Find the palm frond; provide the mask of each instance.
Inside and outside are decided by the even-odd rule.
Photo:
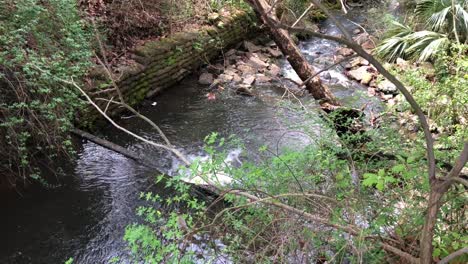
[[[435,32],[429,31],[419,31],[407,36],[408,40],[407,41],[413,44],[406,50],[407,54],[415,58],[419,61],[426,61],[434,57],[440,51],[445,49],[450,45],[450,41],[446,35]]]
[[[408,26],[407,26],[393,20],[393,27],[389,31],[390,37],[384,39],[381,43],[376,49],[377,54],[390,61],[394,61],[399,58],[407,58],[406,49],[410,46],[407,40],[407,36],[412,34],[413,30]]]
[[[461,39],[465,41],[465,42],[468,41],[468,12],[466,11],[468,8],[468,1],[465,1],[465,5],[456,5],[455,8],[455,12],[457,24],[456,25],[458,33]]]
[[[450,23],[451,13],[452,8],[450,6],[445,8],[438,12],[433,13],[427,21],[427,23],[430,29],[434,31],[439,32],[443,31],[444,26]]]

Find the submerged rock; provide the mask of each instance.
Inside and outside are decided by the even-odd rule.
[[[253,94],[252,90],[251,90],[249,85],[239,85],[236,89],[236,93],[240,95],[249,96],[253,96]]]

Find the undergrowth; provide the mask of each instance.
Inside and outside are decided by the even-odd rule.
[[[173,179],[157,178],[177,193],[169,198],[162,198],[152,193],[141,193],[140,197],[147,201],[149,205],[137,209],[137,214],[141,216],[145,223],[133,224],[127,227],[125,238],[135,260],[147,263],[180,263],[210,262],[230,260],[236,263],[303,263],[307,261],[342,263],[367,263],[398,262],[398,258],[385,252],[377,241],[367,237],[376,237],[391,241],[396,245],[417,256],[419,233],[424,222],[425,202],[429,190],[423,142],[404,139],[389,126],[383,126],[364,135],[351,135],[344,141],[333,135],[320,137],[315,143],[299,149],[283,149],[280,153],[266,146],[257,150],[263,158],[257,162],[244,161],[240,167],[226,166],[225,153],[216,151],[226,143],[214,135],[207,137],[206,151],[210,157],[209,162],[196,161]],[[465,215],[464,206],[467,197],[459,194],[464,190],[455,186],[448,194],[438,220],[434,242],[434,259],[439,259],[468,244],[468,237],[463,227],[458,224]],[[191,188],[181,180],[187,180],[189,175],[202,177],[208,181],[215,182],[218,176],[228,174],[233,180],[229,186],[218,185],[222,198],[211,202],[206,197],[196,198],[191,193]],[[303,214],[295,214],[281,208],[229,193],[236,191],[247,191],[263,201],[282,204],[299,209]],[[360,232],[352,235],[340,229],[330,227],[330,225],[356,228]],[[349,147],[348,142],[361,142],[361,146]],[[327,224],[310,220],[315,217],[326,220]],[[224,199],[224,204],[216,209],[214,205]],[[169,204],[172,209],[164,210]]]
[[[73,78],[80,82],[87,70],[91,53],[88,34],[80,17],[75,0],[53,0],[45,2],[37,0],[4,0],[0,6],[0,150],[0,183],[11,186],[27,184],[31,179],[40,180],[40,168],[62,154],[72,152],[72,145],[68,132],[72,124],[76,112],[82,105],[74,89],[50,77],[52,75],[58,78],[67,79]]]

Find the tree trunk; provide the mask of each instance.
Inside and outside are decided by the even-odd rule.
[[[259,13],[263,23],[267,25],[271,33],[273,39],[285,56],[297,74],[306,85],[307,90],[311,93],[315,100],[319,100],[323,103],[329,103],[335,105],[339,105],[337,100],[327,87],[323,85],[318,75],[311,79],[316,73],[312,67],[305,58],[290,36],[288,31],[284,29],[278,28],[273,24],[271,20],[278,21],[274,9],[264,0],[248,0],[249,4]]]
[[[441,204],[441,199],[448,188],[448,185],[444,185],[443,182],[436,181],[436,182],[431,183],[431,189],[428,202],[428,209],[426,213],[426,217],[422,232],[421,231],[420,248],[420,264],[426,264],[433,262],[432,252],[433,254],[433,247],[432,243],[433,239],[435,226],[437,221],[437,218]]]

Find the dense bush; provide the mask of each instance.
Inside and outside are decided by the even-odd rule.
[[[25,184],[32,178],[39,179],[39,166],[62,153],[67,153],[71,144],[67,132],[71,126],[76,110],[81,106],[76,91],[68,85],[61,82],[56,78],[81,80],[86,71],[91,54],[87,35],[82,21],[78,13],[75,0],[52,0],[48,1],[32,0],[4,0],[0,6],[0,147],[0,182],[13,186],[20,181]]]

